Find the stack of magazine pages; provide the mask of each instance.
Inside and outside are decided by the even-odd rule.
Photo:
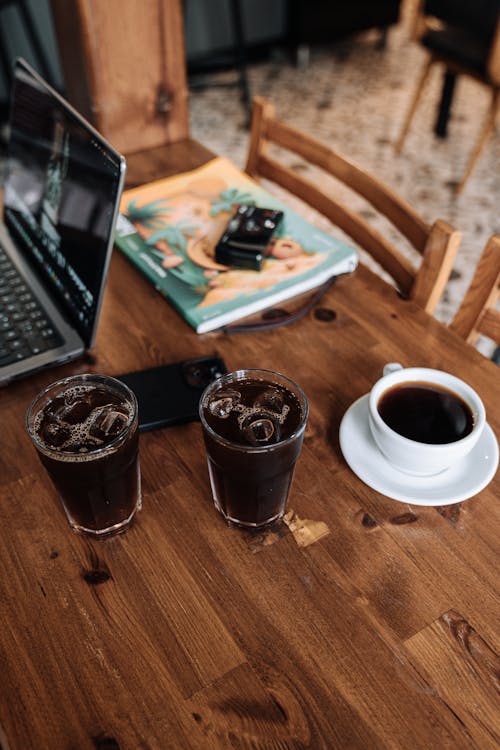
[[[317,228],[296,213],[225,159],[217,158],[198,169],[155,182],[124,192],[116,230],[116,244],[198,333],[210,331],[317,287],[332,277],[354,270],[357,263],[357,252],[344,242]],[[216,261],[215,248],[235,210],[244,204],[284,211],[284,218],[272,239],[268,252],[260,270],[248,270],[220,264]]]

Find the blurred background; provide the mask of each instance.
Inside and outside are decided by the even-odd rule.
[[[436,66],[430,73],[400,154],[396,153],[396,145],[428,52],[412,37],[418,0],[184,0],[182,6],[189,100],[189,124],[191,136],[243,168],[247,148],[250,100],[257,93],[274,101],[280,118],[316,136],[381,178],[415,207],[426,220],[445,219],[462,231],[463,237],[454,271],[436,316],[448,323],[469,283],[475,263],[489,235],[500,230],[500,138],[494,129],[461,195],[455,193],[490,102],[490,91],[476,79],[458,75],[453,91],[448,85],[449,118],[443,118],[443,97],[447,97],[444,70]],[[66,89],[50,0],[0,0],[0,120],[4,137],[10,83],[9,72],[14,56],[22,55],[63,94]],[[463,6],[464,2],[445,1],[450,5]],[[498,14],[498,1],[489,4]],[[370,220],[370,207],[362,209]],[[472,4],[481,9],[482,0]],[[291,165],[300,170],[301,163]]]

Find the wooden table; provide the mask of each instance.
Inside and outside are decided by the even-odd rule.
[[[483,395],[490,425],[500,436],[499,371],[495,366],[363,267],[338,282],[320,304],[337,315],[310,316],[286,329],[231,337],[217,332],[198,336],[117,251],[112,261],[95,356],[24,380],[0,392],[2,423],[0,463],[0,744],[3,750],[115,750],[205,748],[276,750],[307,748],[423,748],[497,748],[499,740],[497,571],[499,478],[468,502],[441,508],[416,507],[390,500],[367,487],[348,468],[339,449],[339,423],[350,403],[368,391],[388,361],[442,368],[464,378]],[[58,377],[89,371],[112,374],[213,353],[221,354],[230,369],[256,366],[284,372],[301,384],[310,400],[310,420],[290,499],[294,520],[277,532],[255,535],[228,528],[213,508],[199,423],[195,423],[142,435],[143,508],[132,528],[122,536],[99,543],[71,533],[53,489],[24,433],[25,407],[39,389]],[[192,166],[208,158],[206,150],[185,141],[158,154],[129,159],[129,178],[133,183]],[[325,534],[305,547],[303,528]]]

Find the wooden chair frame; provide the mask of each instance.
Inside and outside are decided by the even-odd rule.
[[[432,68],[436,65],[443,65],[450,71],[459,75],[466,75],[491,88],[491,99],[482,123],[478,137],[469,157],[465,170],[454,191],[457,195],[461,193],[477,162],[489,138],[493,131],[500,106],[500,16],[493,36],[486,65],[486,77],[483,77],[469,69],[456,63],[446,56],[442,56],[434,52],[430,52],[422,70],[412,99],[395,146],[396,152],[401,152],[420,98],[430,75]],[[415,13],[412,36],[418,42],[426,31],[435,26],[435,20],[425,15],[423,10],[424,0],[420,0]]]
[[[477,266],[472,281],[454,318],[450,325],[451,328],[469,343],[475,344],[479,336],[483,335],[491,339],[500,345],[500,310],[496,309],[496,304],[500,297],[500,235],[493,235],[488,241],[484,249]]]
[[[402,293],[430,313],[434,311],[450,275],[461,237],[460,233],[444,221],[438,220],[430,227],[409,204],[376,178],[321,142],[276,118],[274,104],[256,96],[253,101],[253,114],[246,172],[254,178],[263,177],[275,182],[307,203],[324,215],[347,234],[361,247],[369,253],[394,280]],[[269,156],[267,147],[271,141],[293,152],[333,176],[363,197],[392,223],[422,256],[422,261],[418,270],[395,246],[363,218],[309,181]]]

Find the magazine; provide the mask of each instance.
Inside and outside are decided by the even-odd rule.
[[[117,224],[115,242],[120,249],[172,304],[199,334],[216,329],[320,285],[333,276],[354,270],[357,263],[357,253],[352,247],[310,224],[224,158],[216,158],[198,169],[158,181],[124,192]],[[235,210],[244,204],[284,211],[284,218],[272,240],[270,254],[264,261],[261,270],[248,270],[222,265],[215,260],[215,247]]]

